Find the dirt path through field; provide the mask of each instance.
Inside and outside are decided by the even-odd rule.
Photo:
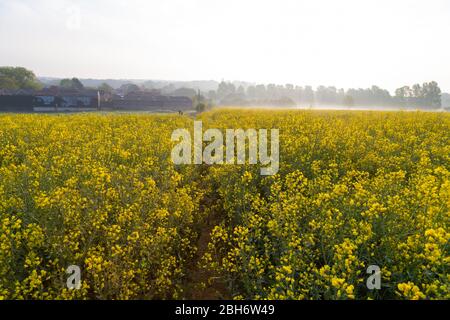
[[[211,239],[211,232],[215,226],[220,224],[223,218],[223,214],[218,207],[216,197],[209,194],[206,194],[202,202],[200,209],[208,213],[199,232],[199,236],[197,242],[197,251],[193,259],[189,264],[187,270],[187,275],[185,293],[186,299],[205,300],[231,299],[231,295],[229,293],[226,285],[220,277],[211,270],[204,269],[202,263],[202,258],[208,249],[208,245]],[[211,284],[207,281],[213,279]]]

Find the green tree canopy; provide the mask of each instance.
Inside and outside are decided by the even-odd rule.
[[[84,86],[79,79],[75,78],[71,78],[73,79],[63,79],[60,81],[60,85],[62,88],[79,90],[83,90],[84,88]]]
[[[99,90],[109,93],[112,93],[114,91],[113,87],[112,87],[108,84],[104,82],[105,83],[103,83],[98,87],[98,91]]]
[[[141,88],[135,84],[131,83],[126,83],[128,84],[123,84],[120,88],[124,93],[125,95],[130,93],[133,92],[140,92],[141,90]]]
[[[42,88],[42,84],[38,80],[33,72],[22,67],[0,67],[0,89],[18,90],[19,89],[38,89]]]

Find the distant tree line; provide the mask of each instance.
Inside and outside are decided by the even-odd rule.
[[[406,86],[400,88],[395,91],[395,97],[398,103],[402,105],[411,106],[423,106],[440,107],[442,106],[441,91],[437,83],[433,81],[434,82],[425,83],[421,86],[418,84],[413,85],[412,87]]]
[[[450,94],[448,93],[442,93],[441,98],[442,107],[447,108],[449,108],[450,110]]]
[[[331,86],[320,86],[314,89],[310,86],[298,86],[291,84],[282,85],[270,84],[266,85],[262,84],[255,85],[242,82],[227,82],[223,81],[218,84],[217,89],[206,92],[202,92],[201,97],[197,89],[185,87],[177,88],[172,82],[160,89],[161,93],[166,95],[185,96],[195,100],[195,105],[201,103],[205,104],[234,105],[275,105],[285,106],[302,105],[306,106],[325,105],[364,106],[427,107],[431,108],[448,107],[450,103],[450,95],[443,93],[435,81],[412,85],[412,87],[404,86],[395,90],[395,94],[391,95],[389,91],[376,86],[364,89],[355,89],[351,88],[347,90],[341,89]],[[33,72],[21,67],[0,67],[0,89],[13,90],[37,90],[43,87]],[[107,93],[117,93],[125,95],[131,92],[153,90],[145,86],[139,86],[133,83],[125,83],[115,90],[106,82],[93,89],[97,89]],[[77,78],[63,79],[56,83],[59,87],[68,89],[81,90],[85,89],[83,83]],[[148,85],[153,84],[149,81]]]
[[[226,82],[222,81],[219,85],[217,90],[211,90],[207,93],[207,97],[217,103],[225,105],[234,104],[240,105],[251,104],[265,104],[273,102],[275,104],[286,105],[291,104],[312,106],[317,105],[371,106],[390,106],[413,107],[424,107],[437,108],[441,107],[441,91],[437,83],[433,81],[422,84],[424,85],[416,84],[412,87],[406,86],[400,88],[395,91],[395,95],[391,95],[389,91],[375,86],[365,89],[350,89],[346,90],[333,87],[319,86],[315,90],[310,86],[278,85],[273,84],[265,85],[261,84],[244,87],[243,85],[237,86],[230,82]]]

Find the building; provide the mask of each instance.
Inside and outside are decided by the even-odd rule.
[[[77,112],[105,110],[141,111],[164,112],[175,112],[192,110],[192,101],[190,98],[181,96],[169,96],[161,95],[160,91],[156,90],[139,92],[131,92],[124,96],[114,95],[93,89],[79,90],[62,88],[54,86],[42,90],[29,92],[17,91],[12,92],[3,90],[0,94],[0,112]]]
[[[34,97],[30,95],[20,95],[4,94],[0,94],[0,112],[33,112],[33,107]]]
[[[34,111],[41,112],[65,112],[88,111],[94,111],[99,109],[99,102],[98,104],[100,93],[96,90],[85,90],[63,89],[56,87],[50,87],[34,93],[35,98],[33,107]]]
[[[133,92],[129,93],[123,97],[115,96],[112,101],[112,108],[116,110],[127,110],[131,111],[135,110],[144,111],[151,111],[174,112],[192,110],[192,101],[189,97],[173,96],[164,96],[157,92],[153,91],[151,92]]]

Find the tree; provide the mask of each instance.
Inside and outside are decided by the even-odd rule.
[[[215,101],[217,99],[217,95],[215,90],[209,90],[207,95],[210,100]]]
[[[333,105],[337,104],[338,103],[338,99],[337,90],[335,87],[331,87],[319,86],[316,91],[316,99],[318,104]]]
[[[411,89],[407,86],[400,88],[396,90],[396,98],[400,101],[404,103],[405,101],[409,104],[411,104],[417,107],[432,107],[437,108],[441,107],[441,90],[438,85],[435,81],[431,81],[422,85],[418,84],[413,85]]]
[[[42,84],[38,80],[33,72],[22,67],[0,67],[0,89],[7,89],[14,90],[23,89],[27,90],[29,89],[36,90],[42,88]]]
[[[442,93],[441,98],[442,102],[441,103],[442,107],[446,108],[450,108],[450,94],[446,93]]]
[[[255,89],[255,93],[256,99],[266,99],[267,97],[267,93],[266,86],[263,84],[258,84],[260,85],[256,85]]]
[[[75,78],[69,79],[62,79],[60,82],[60,87],[67,89],[79,90],[83,90],[84,89],[84,85],[82,84],[80,80],[74,77]]]
[[[104,82],[104,83],[101,84],[98,88],[98,90],[102,91],[106,93],[112,93],[114,90],[110,85]]]
[[[206,109],[206,104],[201,102],[202,103],[198,103],[196,106],[196,111],[199,113],[204,112]]]
[[[303,101],[303,97],[304,99],[303,95],[304,91],[303,93],[303,87],[299,86],[296,86],[294,90],[295,90],[295,101],[299,103],[302,103]]]
[[[78,90],[83,90],[84,88],[84,86],[79,79],[75,78],[72,78],[73,87]]]
[[[305,86],[303,92],[303,102],[309,104],[310,106],[314,104],[314,91],[311,86]]]
[[[384,89],[382,89],[377,86],[372,86],[370,90],[371,102],[371,104],[379,106],[384,106],[392,104],[392,97],[388,91]]]
[[[437,82],[433,81],[428,83],[424,83],[422,87],[422,92],[424,100],[426,106],[440,108],[441,106],[441,90],[438,85]]]
[[[284,92],[283,94],[284,96],[289,98],[293,101],[296,102],[297,98],[294,85],[292,84],[286,84],[284,88]]]
[[[237,89],[236,93],[242,96],[245,96],[245,89],[241,84]]]
[[[398,102],[402,105],[408,105],[410,102],[410,100],[413,96],[413,90],[408,86],[404,86],[395,90],[395,96]]]
[[[247,87],[246,94],[249,99],[255,99],[256,97],[256,90],[255,86],[251,85]]]
[[[222,81],[219,85],[217,91],[217,95],[219,99],[222,99],[226,97],[231,94],[234,94],[236,91],[236,89],[233,83],[229,83]]]
[[[343,105],[347,106],[348,107],[353,107],[354,105],[354,101],[353,97],[349,95],[345,95],[345,96],[343,100]]]
[[[266,88],[266,98],[270,100],[274,100],[278,98],[278,94],[276,85],[274,84],[268,84]]]
[[[412,88],[412,97],[417,98],[421,98],[423,97],[423,93],[422,88],[420,85],[421,84],[414,84]]]
[[[131,83],[126,83],[128,84],[123,84],[120,88],[121,91],[126,95],[132,92],[137,92],[141,91],[140,87],[135,84]]]

